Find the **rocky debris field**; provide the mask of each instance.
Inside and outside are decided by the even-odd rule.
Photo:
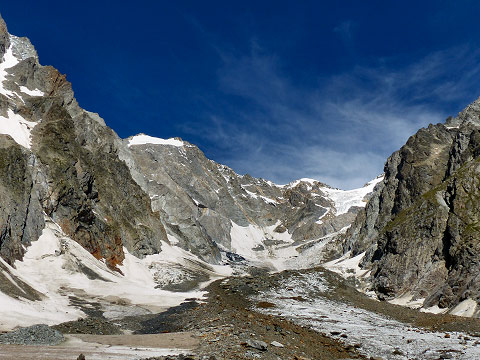
[[[219,359],[324,359],[347,358],[388,359],[437,359],[441,358],[466,359],[480,351],[480,322],[476,319],[445,315],[434,315],[373,299],[357,291],[353,282],[342,278],[336,274],[321,268],[301,271],[286,271],[275,274],[258,273],[254,276],[221,280],[210,285],[207,303],[190,302],[163,314],[141,318],[126,319],[123,326],[133,328],[136,333],[147,333],[151,331],[192,331],[202,340],[191,359],[206,359],[213,356]],[[176,359],[174,356],[157,359]]]
[[[33,325],[34,326],[20,328],[14,331],[0,335],[0,344],[7,344],[30,345],[57,345],[64,341],[64,337],[62,333],[44,324]]]
[[[58,325],[54,327],[66,333],[77,334],[96,334],[100,335],[117,334],[119,329],[126,333],[147,334],[189,332],[199,340],[199,344],[188,354],[164,357],[152,357],[148,359],[268,359],[339,359],[348,358],[353,359],[366,358],[359,354],[355,346],[346,346],[340,341],[305,327],[299,326],[288,320],[257,312],[257,306],[264,306],[269,303],[251,301],[252,297],[260,291],[271,287],[276,275],[271,276],[263,272],[257,272],[255,277],[233,278],[216,281],[207,288],[208,294],[206,299],[192,299],[163,313],[128,317],[114,323],[102,318],[90,318]]]
[[[375,300],[355,290],[355,284],[321,268],[301,271],[286,271],[274,274],[258,272],[253,276],[228,278],[214,282],[207,287],[208,293],[206,299],[192,299],[163,313],[129,317],[111,322],[99,316],[62,324],[54,327],[66,334],[88,334],[90,341],[95,341],[95,334],[99,338],[121,333],[134,335],[115,335],[118,341],[131,336],[153,336],[147,334],[187,334],[196,340],[194,346],[182,355],[142,357],[149,360],[210,359],[388,359],[469,359],[470,355],[480,351],[480,324],[479,320],[446,315],[433,315]],[[377,334],[375,328],[381,328]]]
[[[113,335],[122,334],[121,328],[119,326],[112,323],[102,318],[87,318],[83,319],[79,319],[78,321],[72,321],[64,323],[51,327],[63,333],[74,334],[80,334]]]
[[[167,331],[169,326],[173,326],[172,330],[178,331],[181,329],[195,333],[201,340],[194,354],[189,357],[193,359],[257,359],[337,359],[348,358],[352,359],[363,358],[354,346],[345,346],[339,341],[305,327],[297,325],[290,321],[273,316],[259,313],[255,310],[257,305],[249,299],[254,294],[261,288],[266,288],[270,286],[270,278],[263,276],[259,278],[231,278],[227,281],[218,281],[210,285],[208,299],[205,303],[195,303],[185,306],[178,312],[172,309],[168,317],[161,315],[156,319],[152,318],[137,322],[136,333],[147,333],[153,330],[158,331],[151,326],[156,323],[165,326],[162,330]],[[133,323],[133,319],[127,319],[125,325]],[[155,358],[158,359],[174,359],[174,357]]]
[[[480,322],[476,319],[445,315],[434,315],[376,300],[356,291],[351,283],[324,269],[314,269],[300,272],[285,272],[273,277],[270,288],[262,290],[252,298],[262,305],[259,310],[263,313],[281,317],[328,335],[342,342],[347,346],[355,346],[361,354],[369,357],[387,359],[437,359],[441,358],[462,359],[475,359],[480,357]]]

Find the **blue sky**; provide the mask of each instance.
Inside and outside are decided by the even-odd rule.
[[[82,107],[100,114],[122,138],[142,132],[164,138],[178,136],[199,146],[209,158],[232,167],[235,171],[283,183],[302,177],[314,178],[341,188],[358,187],[382,172],[386,157],[399,148],[420,127],[443,121],[449,115],[453,115],[480,96],[480,27],[479,23],[480,3],[476,1],[236,1],[85,1],[79,2],[57,1],[9,1],[0,3],[0,11],[12,34],[29,37],[37,49],[42,64],[56,66],[72,82],[76,97]]]

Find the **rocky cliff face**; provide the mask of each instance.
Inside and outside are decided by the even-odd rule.
[[[340,211],[332,193],[345,193],[339,190],[335,190],[317,181],[305,179],[283,186],[247,175],[241,176],[228,167],[207,159],[197,147],[179,139],[162,140],[143,135],[139,135],[125,140],[130,152],[127,160],[133,176],[151,198],[153,210],[160,212],[168,232],[180,246],[211,262],[221,262],[223,253],[236,253],[245,257],[264,256],[278,248],[293,243],[300,244],[309,240],[319,239],[336,232],[351,224],[358,210],[363,204],[358,202]],[[247,228],[259,233],[260,238],[247,250],[241,251],[235,231],[236,227]]]
[[[479,294],[479,257],[480,235],[478,206],[479,202],[480,100],[476,100],[456,117],[447,119],[445,124],[431,125],[412,136],[404,146],[387,160],[385,167],[385,178],[347,234],[343,251],[352,251],[353,255],[365,253],[362,263],[363,267],[370,270],[370,280],[373,288],[380,297],[389,298],[397,296],[420,301],[424,307],[444,311],[452,308],[463,302],[467,303],[478,302]],[[469,310],[472,316],[476,311],[473,305]]]
[[[2,197],[0,208],[0,254],[9,263],[22,258],[24,247],[37,240],[44,226],[44,215],[48,216],[60,225],[63,231],[77,241],[97,258],[104,258],[112,268],[123,261],[123,246],[133,253],[140,256],[160,251],[160,240],[166,240],[166,234],[159,216],[152,212],[149,198],[133,180],[127,167],[118,157],[118,148],[122,143],[115,133],[105,125],[99,117],[80,108],[74,98],[70,84],[53,68],[40,65],[33,47],[26,38],[18,38],[8,34],[3,20],[0,24],[0,52],[3,56],[0,66],[0,140],[2,155],[0,165]]]
[[[19,145],[9,138],[0,137],[0,195],[1,199],[0,210],[0,223],[3,225],[0,232],[0,254],[7,262],[11,264],[16,260],[21,260],[24,252],[23,246],[29,246],[32,240],[37,240],[44,226],[43,214],[38,197],[37,187],[34,177],[34,157],[26,151]]]
[[[3,19],[0,16],[0,57],[3,57],[7,49],[9,48],[10,44],[10,40],[8,32],[7,27]]]

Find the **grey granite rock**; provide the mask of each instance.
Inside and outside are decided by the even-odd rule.
[[[10,265],[16,260],[22,259],[24,251],[24,246],[28,246],[31,242],[39,237],[44,226],[42,210],[38,196],[37,185],[33,177],[32,179],[35,157],[11,139],[11,136],[0,135],[0,225],[0,254]]]
[[[231,242],[232,223],[245,227],[252,225],[261,228],[276,226],[276,233],[288,232],[294,240],[300,244],[305,241],[317,239],[338,231],[353,221],[358,210],[352,207],[347,213],[335,216],[333,201],[322,190],[327,186],[319,182],[309,181],[299,181],[290,185],[280,186],[265,180],[237,174],[230,168],[210,160],[195,146],[183,140],[183,146],[156,144],[133,145],[122,155],[130,169],[133,177],[142,188],[151,196],[153,209],[160,212],[168,232],[179,240],[181,246],[210,262],[221,261],[220,250],[232,251]],[[268,244],[270,239],[265,239],[264,243]],[[131,139],[126,139],[125,144],[129,143]]]

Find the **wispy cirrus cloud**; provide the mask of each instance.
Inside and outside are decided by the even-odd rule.
[[[199,135],[209,140],[222,150],[216,160],[226,163],[240,173],[248,173],[280,183],[285,183],[301,177],[311,177],[340,188],[351,188],[360,186],[383,171],[383,165],[388,155],[403,145],[410,135],[423,126],[443,121],[452,110],[457,111],[474,99],[480,89],[476,80],[480,74],[480,51],[462,47],[437,52],[421,58],[407,66],[395,66],[396,59],[382,59],[368,67],[356,67],[347,72],[318,81],[318,88],[304,87],[289,79],[282,70],[281,60],[274,55],[264,52],[257,43],[252,43],[250,54],[242,55],[220,52],[223,65],[218,71],[218,86],[225,95],[234,98],[227,106],[211,106],[211,111],[205,115],[205,123]]]

